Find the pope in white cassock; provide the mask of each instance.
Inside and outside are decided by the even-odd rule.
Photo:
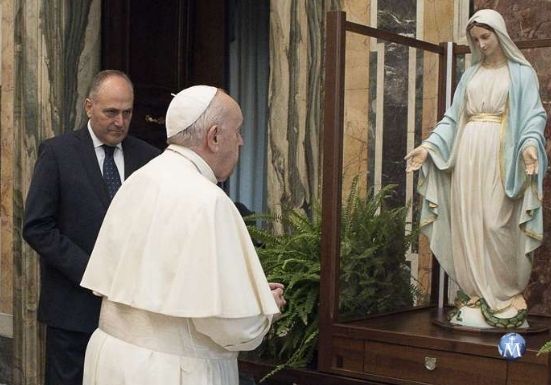
[[[84,373],[84,385],[184,385],[238,385],[237,351],[256,349],[271,326],[273,318],[285,304],[282,284],[268,284],[243,221],[233,203],[215,183],[228,178],[237,162],[242,139],[239,131],[243,118],[238,104],[221,90],[208,86],[196,86],[184,90],[174,97],[165,116],[169,148],[127,179],[114,198],[107,213],[81,284],[103,298],[99,326],[92,336],[87,348]]]

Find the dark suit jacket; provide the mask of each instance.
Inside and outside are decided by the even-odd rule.
[[[50,326],[68,330],[91,333],[97,326],[101,299],[79,285],[110,202],[88,129],[85,127],[79,130],[61,135],[45,141],[40,145],[39,152],[26,202],[23,237],[40,256],[41,286],[38,319]],[[160,153],[158,149],[136,138],[128,137],[122,143],[126,177]]]

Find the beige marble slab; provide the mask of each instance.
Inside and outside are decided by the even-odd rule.
[[[77,105],[82,103],[76,90],[87,88],[91,78],[99,67],[99,20],[100,0],[84,0],[77,3],[58,0],[43,2],[27,0],[3,0],[0,26],[2,50],[1,63],[0,150],[0,313],[13,316],[14,354],[13,368],[14,384],[41,384],[43,376],[43,331],[36,319],[39,284],[38,257],[21,238],[21,228],[23,217],[23,205],[31,178],[39,143],[44,139],[75,127]],[[74,18],[72,34],[63,30],[67,17]],[[74,70],[80,61],[81,52],[87,53],[78,70]],[[94,12],[89,13],[89,7],[92,3]],[[88,26],[86,38],[84,32]],[[8,333],[2,329],[0,333]]]

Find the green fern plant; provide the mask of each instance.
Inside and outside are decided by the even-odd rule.
[[[404,235],[407,207],[391,208],[385,206],[385,202],[392,192],[394,186],[388,186],[376,194],[370,194],[366,197],[360,196],[357,177],[353,183],[342,211],[341,234],[341,257],[340,314],[345,318],[365,317],[371,314],[395,310],[412,304],[416,289],[410,285],[410,273],[404,261],[404,256],[414,235]],[[259,357],[270,360],[277,365],[275,371],[285,367],[305,367],[312,360],[318,341],[320,265],[321,212],[319,204],[314,204],[310,217],[297,210],[284,209],[281,216],[265,215],[255,215],[252,219],[281,224],[285,230],[284,234],[275,234],[268,230],[249,226],[251,237],[262,245],[257,251],[269,281],[280,282],[286,285],[285,295],[288,304],[282,316],[273,326],[261,347],[253,353],[255,358]]]
[[[405,230],[408,206],[394,208],[386,207],[386,202],[395,186],[389,185],[376,194],[363,198],[358,195],[357,177],[353,182],[342,217],[340,273],[340,312],[341,320],[363,318],[368,315],[377,314],[398,310],[412,305],[415,297],[419,295],[418,287],[412,285],[410,267],[406,265],[404,257],[412,241],[418,234],[414,231],[406,235]]]
[[[550,353],[551,351],[551,341],[547,341],[540,349],[537,354],[537,356],[544,353]]]
[[[279,320],[275,322],[263,344],[253,355],[272,360],[278,365],[274,372],[286,366],[291,367],[304,367],[311,361],[318,338],[320,263],[319,259],[320,251],[321,220],[320,209],[316,206],[311,219],[296,210],[284,210],[280,217],[268,215],[256,215],[254,219],[281,223],[286,230],[284,234],[276,235],[267,230],[249,227],[252,238],[262,245],[257,251],[269,281],[283,283],[286,287],[285,292],[287,307]]]

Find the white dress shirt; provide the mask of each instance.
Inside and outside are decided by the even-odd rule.
[[[90,121],[88,121],[87,127],[93,142],[94,148],[100,170],[103,176],[103,164],[105,157],[105,152],[102,146],[104,144],[98,138],[93,131],[91,127]],[[125,176],[124,159],[122,145],[120,142],[116,147],[114,153],[114,160],[118,170],[121,182],[125,180],[124,174]]]

